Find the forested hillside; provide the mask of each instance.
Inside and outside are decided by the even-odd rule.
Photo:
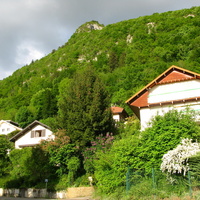
[[[156,116],[152,119],[150,127],[141,132],[138,120],[133,116],[129,117],[126,123],[120,123],[114,124],[109,108],[111,104],[125,107],[130,114],[131,112],[125,104],[126,100],[172,65],[176,65],[200,73],[200,7],[193,8],[141,17],[105,26],[93,21],[81,25],[71,37],[67,43],[40,60],[34,61],[29,65],[23,67],[4,80],[0,81],[0,118],[16,121],[23,127],[35,120],[39,120],[52,128],[56,139],[43,141],[34,148],[28,147],[16,150],[13,143],[8,140],[17,132],[0,136],[0,188],[46,188],[44,180],[48,179],[48,190],[65,190],[69,187],[86,186],[93,184],[96,190],[103,199],[106,194],[112,199],[155,199],[156,195],[161,199],[176,195],[183,195],[188,196],[188,184],[195,189],[199,189],[200,159],[200,148],[199,139],[200,127],[196,120],[197,114],[188,109],[181,112],[172,110],[162,116]],[[163,156],[170,158],[170,166],[167,161],[163,160]],[[88,177],[92,177],[93,181],[89,185]],[[190,177],[189,171],[192,179],[188,183],[186,177]],[[162,166],[162,173],[159,167]]]
[[[110,103],[125,107],[125,100],[169,67],[175,65],[200,73],[200,7],[193,7],[195,8],[163,13],[155,13],[150,16],[145,16],[104,26],[95,21],[89,22],[82,25],[71,37],[68,42],[40,60],[34,61],[29,65],[25,66],[14,72],[12,76],[0,81],[0,118],[17,121],[23,126],[31,122],[35,119],[42,120],[52,119],[57,114],[58,108],[58,99],[62,98],[59,89],[63,83],[72,78],[75,72],[81,70],[87,66],[93,67],[104,83],[111,99]]]

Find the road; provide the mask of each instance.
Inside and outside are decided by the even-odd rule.
[[[0,200],[49,200],[51,199],[47,199],[41,198],[42,199],[38,198],[26,198],[12,197],[6,197],[2,196],[4,197],[0,197]],[[80,198],[76,198],[64,199],[60,199],[63,200],[92,200],[92,198],[90,197],[78,197]]]

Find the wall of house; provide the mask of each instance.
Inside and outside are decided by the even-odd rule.
[[[26,145],[28,146],[32,146],[40,143],[41,140],[45,140],[49,138],[54,138],[54,135],[52,135],[52,131],[51,131],[48,129],[47,129],[40,125],[38,125],[36,126],[21,137],[17,140],[15,142],[15,148],[22,148],[20,147]],[[36,137],[32,138],[31,135],[31,131],[41,130],[45,130],[43,129],[47,130],[45,132],[45,137]]]
[[[113,119],[117,122],[121,121],[120,120],[120,115],[119,114],[115,114],[114,116],[113,114]]]
[[[172,109],[177,109],[179,111],[186,109],[189,106],[190,109],[196,111],[200,111],[200,101],[194,101],[196,102],[186,103],[170,105],[160,106],[145,108],[141,108],[140,113],[141,130],[143,130],[149,126],[149,124],[148,124],[154,116],[159,115],[157,114],[162,115]]]
[[[1,122],[0,125],[0,134],[2,134],[6,135],[12,132],[13,131],[17,130],[17,128],[14,128],[16,127],[6,122]]]
[[[178,82],[166,84],[158,85],[149,90],[148,100],[148,104],[154,103],[158,103],[167,102],[167,101],[171,102],[175,100],[189,99],[190,98],[200,97],[200,80],[190,80],[188,81]],[[196,101],[194,102],[186,103],[174,104],[158,106],[146,108],[141,108],[140,113],[141,128],[143,131],[146,127],[150,126],[148,124],[152,118],[153,117],[158,114],[162,115],[167,112],[171,109],[175,108],[179,110],[182,110],[189,106],[192,110],[200,110],[200,101]]]
[[[171,101],[180,99],[184,99],[196,97],[200,97],[200,80],[191,80],[189,81],[177,82],[169,84],[158,85],[149,90],[148,103],[157,103],[165,101]]]

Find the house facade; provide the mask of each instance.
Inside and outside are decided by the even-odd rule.
[[[22,130],[17,123],[10,120],[0,120],[0,134],[5,135],[6,135],[12,132],[17,130],[20,131]]]
[[[191,110],[198,111],[200,110],[200,74],[175,66],[171,66],[171,67],[147,85],[141,90],[130,98],[126,102],[130,107],[139,119],[141,124],[141,129],[143,130],[147,127],[151,119],[157,114],[162,115],[167,112],[171,109],[184,110],[188,106]]]
[[[10,141],[15,142],[15,148],[17,149],[21,149],[21,148],[34,146],[38,144],[43,140],[52,139],[54,139],[54,136],[50,128],[46,125],[36,120],[21,131],[13,137],[10,140]]]

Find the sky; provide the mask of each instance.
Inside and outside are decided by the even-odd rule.
[[[0,80],[12,75],[13,72],[22,67],[31,63],[32,60],[39,59],[49,54],[52,50],[64,45],[80,25],[93,20],[97,21],[101,24],[106,25],[151,14],[190,8],[194,6],[200,6],[200,0],[0,0]]]

